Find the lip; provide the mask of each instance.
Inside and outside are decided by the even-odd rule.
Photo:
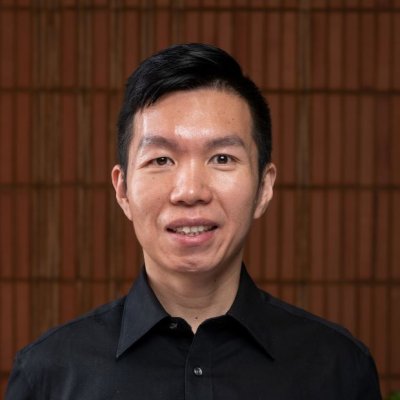
[[[167,225],[165,229],[174,243],[184,247],[190,248],[194,248],[200,246],[206,246],[210,244],[212,239],[215,235],[218,228],[219,228],[219,224],[209,219],[199,218],[192,219],[184,218],[174,220]],[[190,227],[197,226],[201,226],[212,227],[212,229],[199,233],[196,235],[185,235],[181,233],[173,231],[177,228],[185,226]]]
[[[189,226],[187,227],[200,226],[205,226],[209,227],[218,228],[219,224],[216,222],[208,219],[200,218],[189,219],[187,218],[180,218],[182,219],[178,219],[174,220],[168,224],[167,224],[165,229],[170,232],[180,227]]]

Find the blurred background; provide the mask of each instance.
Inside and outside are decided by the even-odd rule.
[[[246,252],[247,267],[259,286],[288,301],[346,326],[371,349],[378,366],[384,395],[400,386],[400,0],[16,0],[0,0],[0,394],[4,391],[15,352],[50,327],[66,321],[98,305],[125,294],[140,269],[141,255],[131,227],[115,202],[109,174],[115,160],[115,124],[126,78],[144,57],[171,44],[186,42],[208,42],[222,47],[236,57],[244,69],[262,89],[272,108],[274,143],[273,159],[279,170],[275,196],[266,216],[253,227]]]

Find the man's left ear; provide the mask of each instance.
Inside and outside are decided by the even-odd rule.
[[[256,205],[254,213],[254,219],[258,219],[263,215],[267,208],[273,196],[273,188],[277,172],[274,163],[270,163],[265,167],[261,181],[259,185],[258,194],[256,202]]]

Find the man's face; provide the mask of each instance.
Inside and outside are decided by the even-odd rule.
[[[274,165],[268,166],[260,187],[258,178],[257,161],[258,152],[251,133],[252,121],[247,103],[238,96],[228,92],[211,89],[199,89],[191,91],[178,92],[167,95],[151,106],[135,114],[133,129],[134,133],[129,152],[129,159],[125,187],[120,166],[114,167],[112,175],[118,201],[127,216],[133,223],[137,237],[143,249],[146,269],[155,273],[211,273],[240,266],[245,238],[253,219],[261,216],[272,196],[272,188],[275,176]]]

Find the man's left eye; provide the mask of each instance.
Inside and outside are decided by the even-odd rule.
[[[219,164],[227,164],[233,161],[233,157],[225,154],[217,154],[219,155],[215,155],[212,159],[212,162]]]

